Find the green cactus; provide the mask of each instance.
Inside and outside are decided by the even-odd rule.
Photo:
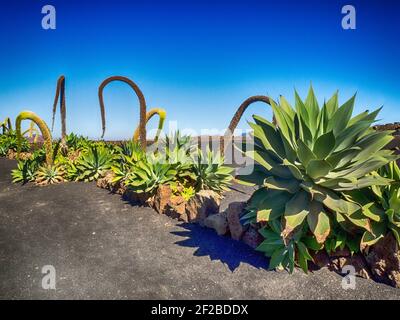
[[[106,85],[107,85],[111,82],[115,81],[119,81],[127,83],[135,92],[139,100],[140,108],[139,133],[140,139],[140,143],[143,149],[146,150],[146,102],[144,96],[142,92],[136,84],[131,80],[125,77],[119,76],[113,76],[104,80],[99,87],[98,94],[100,106],[102,122],[102,139],[104,136],[106,126],[105,117],[105,111],[103,95],[103,91]]]
[[[46,164],[50,166],[53,162],[53,157],[52,138],[51,133],[47,125],[44,120],[43,120],[37,115],[33,112],[29,111],[23,111],[16,117],[16,128],[18,144],[18,157],[21,147],[22,139],[21,128],[21,124],[22,120],[32,120],[39,128],[43,137],[46,151]]]

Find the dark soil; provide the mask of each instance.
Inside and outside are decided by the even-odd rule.
[[[133,206],[121,200],[120,196],[111,194],[92,183],[68,183],[45,187],[11,184],[10,171],[15,165],[15,161],[0,159],[0,298],[7,299],[238,299],[400,299],[400,290],[368,280],[357,278],[355,290],[344,290],[341,285],[343,277],[325,269],[307,275],[297,269],[292,276],[285,272],[266,271],[268,260],[244,244],[215,234],[213,230],[194,225],[184,224],[158,214],[150,208]],[[44,290],[41,285],[43,275],[40,270],[46,265],[53,265],[56,270],[56,290]],[[251,189],[235,186],[235,190],[227,193],[222,209],[230,202],[248,199]]]

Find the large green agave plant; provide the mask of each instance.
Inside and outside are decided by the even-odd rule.
[[[254,133],[254,150],[244,152],[255,161],[254,169],[251,174],[237,177],[242,183],[259,186],[249,201],[248,212],[242,219],[265,225],[261,231],[266,240],[257,248],[272,257],[273,265],[293,269],[295,259],[305,269],[310,257],[302,238],[311,235],[317,244],[323,244],[331,232],[333,222],[337,223],[351,232],[357,229],[373,232],[370,219],[363,212],[359,204],[344,198],[342,192],[364,188],[375,185],[386,185],[391,181],[374,172],[396,158],[390,150],[381,150],[392,138],[390,131],[375,132],[371,127],[381,109],[372,112],[366,111],[352,118],[355,96],[339,107],[337,93],[320,107],[311,87],[304,103],[295,92],[295,109],[290,105],[284,97],[280,97],[279,105],[270,100],[277,126],[262,117],[253,116],[255,123],[250,123]]]

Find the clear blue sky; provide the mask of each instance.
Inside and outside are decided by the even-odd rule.
[[[166,108],[168,120],[177,121],[178,127],[199,129],[226,128],[238,105],[250,95],[267,94],[275,98],[282,94],[293,100],[293,89],[297,88],[304,97],[310,82],[314,87],[321,102],[338,88],[343,101],[358,91],[357,112],[385,105],[381,114],[382,122],[400,121],[400,1],[350,0],[302,1],[298,0],[262,1],[173,1],[95,1],[83,0],[55,1],[10,0],[2,2],[0,13],[0,120],[10,115],[13,119],[23,109],[33,110],[50,123],[56,80],[60,74],[66,75],[67,130],[97,138],[102,134],[97,89],[103,79],[112,75],[124,75],[135,81],[143,91],[150,107]],[[105,99],[107,118],[106,139],[130,138],[138,121],[138,101],[127,85],[117,83],[106,88]],[[54,5],[57,11],[57,30],[43,30],[41,26],[41,7],[46,4]],[[343,30],[341,26],[341,7],[346,4],[352,4],[356,7],[357,30]],[[254,112],[271,118],[271,111],[262,103],[252,106],[240,124],[241,129],[247,127],[246,121]],[[149,128],[157,126],[155,120],[149,124]],[[59,133],[59,116],[55,133]]]

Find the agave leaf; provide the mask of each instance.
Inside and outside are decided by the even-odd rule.
[[[326,160],[327,162],[331,164],[332,167],[337,169],[341,168],[346,165],[353,160],[355,156],[359,153],[360,148],[358,147],[350,147],[352,148],[345,149],[338,152],[336,152],[330,155]]]
[[[336,193],[328,189],[314,184],[309,182],[304,182],[300,184],[303,189],[311,194],[313,200],[318,201],[322,203],[328,208],[335,212],[339,212],[347,216],[355,212],[360,209],[360,206],[354,203],[345,200],[340,198]]]
[[[254,165],[254,166],[251,171],[251,166],[239,169],[237,174],[235,177],[236,181],[241,184],[250,186],[259,185],[257,186],[262,186],[264,182],[264,179],[272,174],[267,170],[263,167],[259,165]],[[252,172],[249,174],[244,174],[244,172]]]
[[[354,190],[342,192],[343,196],[350,201],[357,203],[362,206],[366,205],[371,202],[374,198],[374,196],[368,189],[365,189],[361,190]]]
[[[311,199],[310,195],[304,191],[300,191],[293,196],[287,203],[285,209],[284,217],[285,225],[285,229],[282,234],[288,235],[290,233],[303,222],[309,212],[309,206]]]
[[[248,207],[253,208],[257,208],[263,200],[274,195],[270,190],[266,190],[268,189],[261,187],[263,188],[260,188],[253,193],[248,202]]]
[[[248,122],[249,125],[253,130],[254,141],[255,145],[260,145],[258,146],[263,147],[268,150],[269,149],[271,149],[271,146],[263,131],[263,129],[258,125],[254,123],[250,122]]]
[[[247,225],[251,223],[256,223],[256,221],[257,213],[255,209],[248,209],[248,211],[243,215],[240,218],[241,223],[243,223],[243,225]]]
[[[323,248],[323,244],[318,243],[314,236],[306,236],[302,238],[302,240],[306,246],[308,248],[309,248],[314,251],[318,251],[322,249]]]
[[[280,105],[284,111],[288,114],[293,121],[296,114],[296,113],[291,106],[287,100],[281,95],[280,96]]]
[[[306,274],[308,271],[308,261],[314,261],[309,253],[307,248],[304,243],[299,241],[299,242],[296,243],[296,246],[298,250],[298,261],[299,265]]]
[[[325,100],[323,106],[321,109],[318,116],[317,123],[316,137],[318,137],[324,134],[325,132],[328,121],[328,117],[326,107],[326,105]]]
[[[253,118],[257,125],[261,128],[262,128],[263,135],[264,135],[266,139],[267,145],[264,147],[272,149],[275,153],[276,153],[282,158],[286,157],[285,156],[285,152],[282,140],[274,125],[267,120],[261,117],[254,115],[253,114]],[[262,133],[261,132],[257,132],[257,136]]]
[[[307,166],[306,171],[307,174],[313,179],[318,179],[318,178],[326,176],[332,169],[331,165],[326,161],[324,160],[311,160]]]
[[[390,198],[389,199],[389,204],[390,208],[394,210],[394,212],[399,212],[400,214],[400,201],[399,192],[393,192]]]
[[[303,180],[303,175],[299,169],[294,165],[286,159],[285,160],[284,158],[283,163],[290,171],[292,175],[292,176],[299,180]],[[281,178],[285,178],[287,177],[283,177]],[[289,176],[288,178],[290,178]]]
[[[373,202],[371,202],[362,206],[362,211],[365,216],[376,222],[382,222],[385,216],[385,211]]]
[[[353,224],[366,230],[372,232],[371,226],[371,222],[368,218],[367,219],[363,213],[361,207],[360,210],[357,211],[351,214],[347,215],[347,217]]]
[[[389,162],[389,160],[383,157],[379,156],[370,156],[368,160],[363,161],[359,161],[346,169],[342,169],[334,172],[335,175],[328,174],[328,178],[332,177],[337,178],[335,177],[357,178],[357,179],[363,177],[367,174],[376,170],[383,166]]]
[[[303,141],[307,143],[307,144],[312,143],[312,133],[310,129],[309,123],[310,119],[307,109],[298,94],[296,90],[295,93],[295,105],[298,117],[300,136]]]
[[[332,118],[333,114],[334,115],[338,109],[338,91],[336,91],[332,97],[326,102],[326,107],[328,118]]]
[[[360,121],[363,121],[374,122],[377,116],[382,109],[384,107],[381,107],[377,109],[370,113],[369,112],[368,110],[352,118],[349,122],[349,126],[354,124]]]
[[[269,265],[268,269],[271,270],[275,269],[276,268],[281,265],[287,253],[287,248],[284,246],[275,250],[271,257],[270,262],[269,260]]]
[[[307,109],[309,117],[309,127],[314,136],[317,129],[317,120],[319,113],[319,108],[318,103],[313,90],[312,86],[310,86],[308,94],[306,100],[304,104]]]
[[[268,221],[276,219],[280,217],[284,214],[285,210],[285,206],[287,202],[291,199],[292,195],[290,193],[272,190],[270,190],[270,195],[262,200],[257,207],[257,222]]]
[[[387,229],[385,224],[381,223],[371,222],[371,230],[369,231],[365,231],[361,239],[360,245],[360,249],[363,250],[366,246],[371,246],[376,243],[382,238],[385,236]]]
[[[268,222],[268,226],[272,229],[271,230],[280,236],[282,230],[282,226],[281,219],[275,219],[277,220],[272,220]]]
[[[334,134],[336,135],[343,131],[348,125],[349,121],[350,121],[354,106],[355,99],[356,95],[355,95],[351,98],[345,103],[340,107],[338,109],[333,115],[328,122],[327,131],[333,130]]]
[[[293,144],[287,141],[288,140],[284,137],[282,137],[282,141],[284,146],[286,157],[289,161],[293,162],[297,159],[297,155],[294,146],[293,148],[294,142],[293,143]]]
[[[307,216],[307,221],[310,229],[313,233],[318,243],[324,243],[330,232],[330,222],[329,218],[324,209],[322,204],[316,201],[312,201],[310,205],[310,210]]]
[[[391,225],[392,226],[389,226],[390,229],[395,237],[395,239],[396,239],[399,246],[400,246],[400,227]]]
[[[266,152],[250,151],[246,151],[245,155],[253,159],[267,170],[271,171],[272,174],[282,178],[292,178],[292,174],[290,168],[286,168],[286,167],[279,164]]]
[[[319,159],[325,159],[333,150],[335,146],[336,142],[335,137],[332,131],[328,131],[330,132],[324,134],[317,138],[317,139],[314,145],[313,152],[317,157]]]
[[[278,240],[278,239],[282,242],[279,242],[283,245],[284,244],[282,239],[279,233],[274,232],[273,230],[266,226],[259,229],[258,232],[266,239]]]
[[[271,257],[276,250],[284,246],[283,242],[284,241],[280,240],[281,244],[276,244],[280,241],[276,240],[275,243],[271,243],[267,240],[265,240],[254,250],[258,251],[263,252],[266,256]]]
[[[315,183],[323,187],[325,187],[334,190],[336,190],[341,187],[339,187],[339,183],[354,183],[354,180],[343,178],[336,178],[326,179],[323,178],[316,180]]]
[[[342,132],[338,133],[336,140],[335,152],[346,150],[356,142],[360,134],[364,132],[369,128],[372,123],[372,121],[360,121],[351,125],[343,130]],[[361,150],[361,148],[358,149]]]
[[[339,181],[338,183],[338,187],[334,188],[333,189],[337,191],[344,191],[349,190],[360,189],[365,188],[371,186],[377,186],[379,185],[384,186],[390,184],[391,180],[381,177],[378,175],[369,175],[358,179],[354,182]]]
[[[300,186],[299,182],[295,179],[286,179],[276,178],[272,176],[271,177],[267,177],[264,182],[264,186],[269,188],[270,189],[283,190],[293,194],[297,192],[300,188]]]
[[[297,150],[297,156],[305,168],[312,159],[316,159],[316,156],[312,151],[301,139],[297,140],[298,149]]]
[[[362,147],[362,149],[359,154],[355,157],[354,161],[358,161],[361,160],[361,161],[372,154],[373,154],[385,147],[387,144],[393,140],[393,136],[389,134],[385,133],[385,134],[370,135],[366,138],[362,141],[364,142],[357,143],[357,145]]]
[[[273,110],[274,114],[276,120],[278,125],[278,129],[287,140],[287,141],[292,142],[293,140],[295,130],[294,126],[294,122],[286,112],[273,101],[271,99],[271,106]]]

